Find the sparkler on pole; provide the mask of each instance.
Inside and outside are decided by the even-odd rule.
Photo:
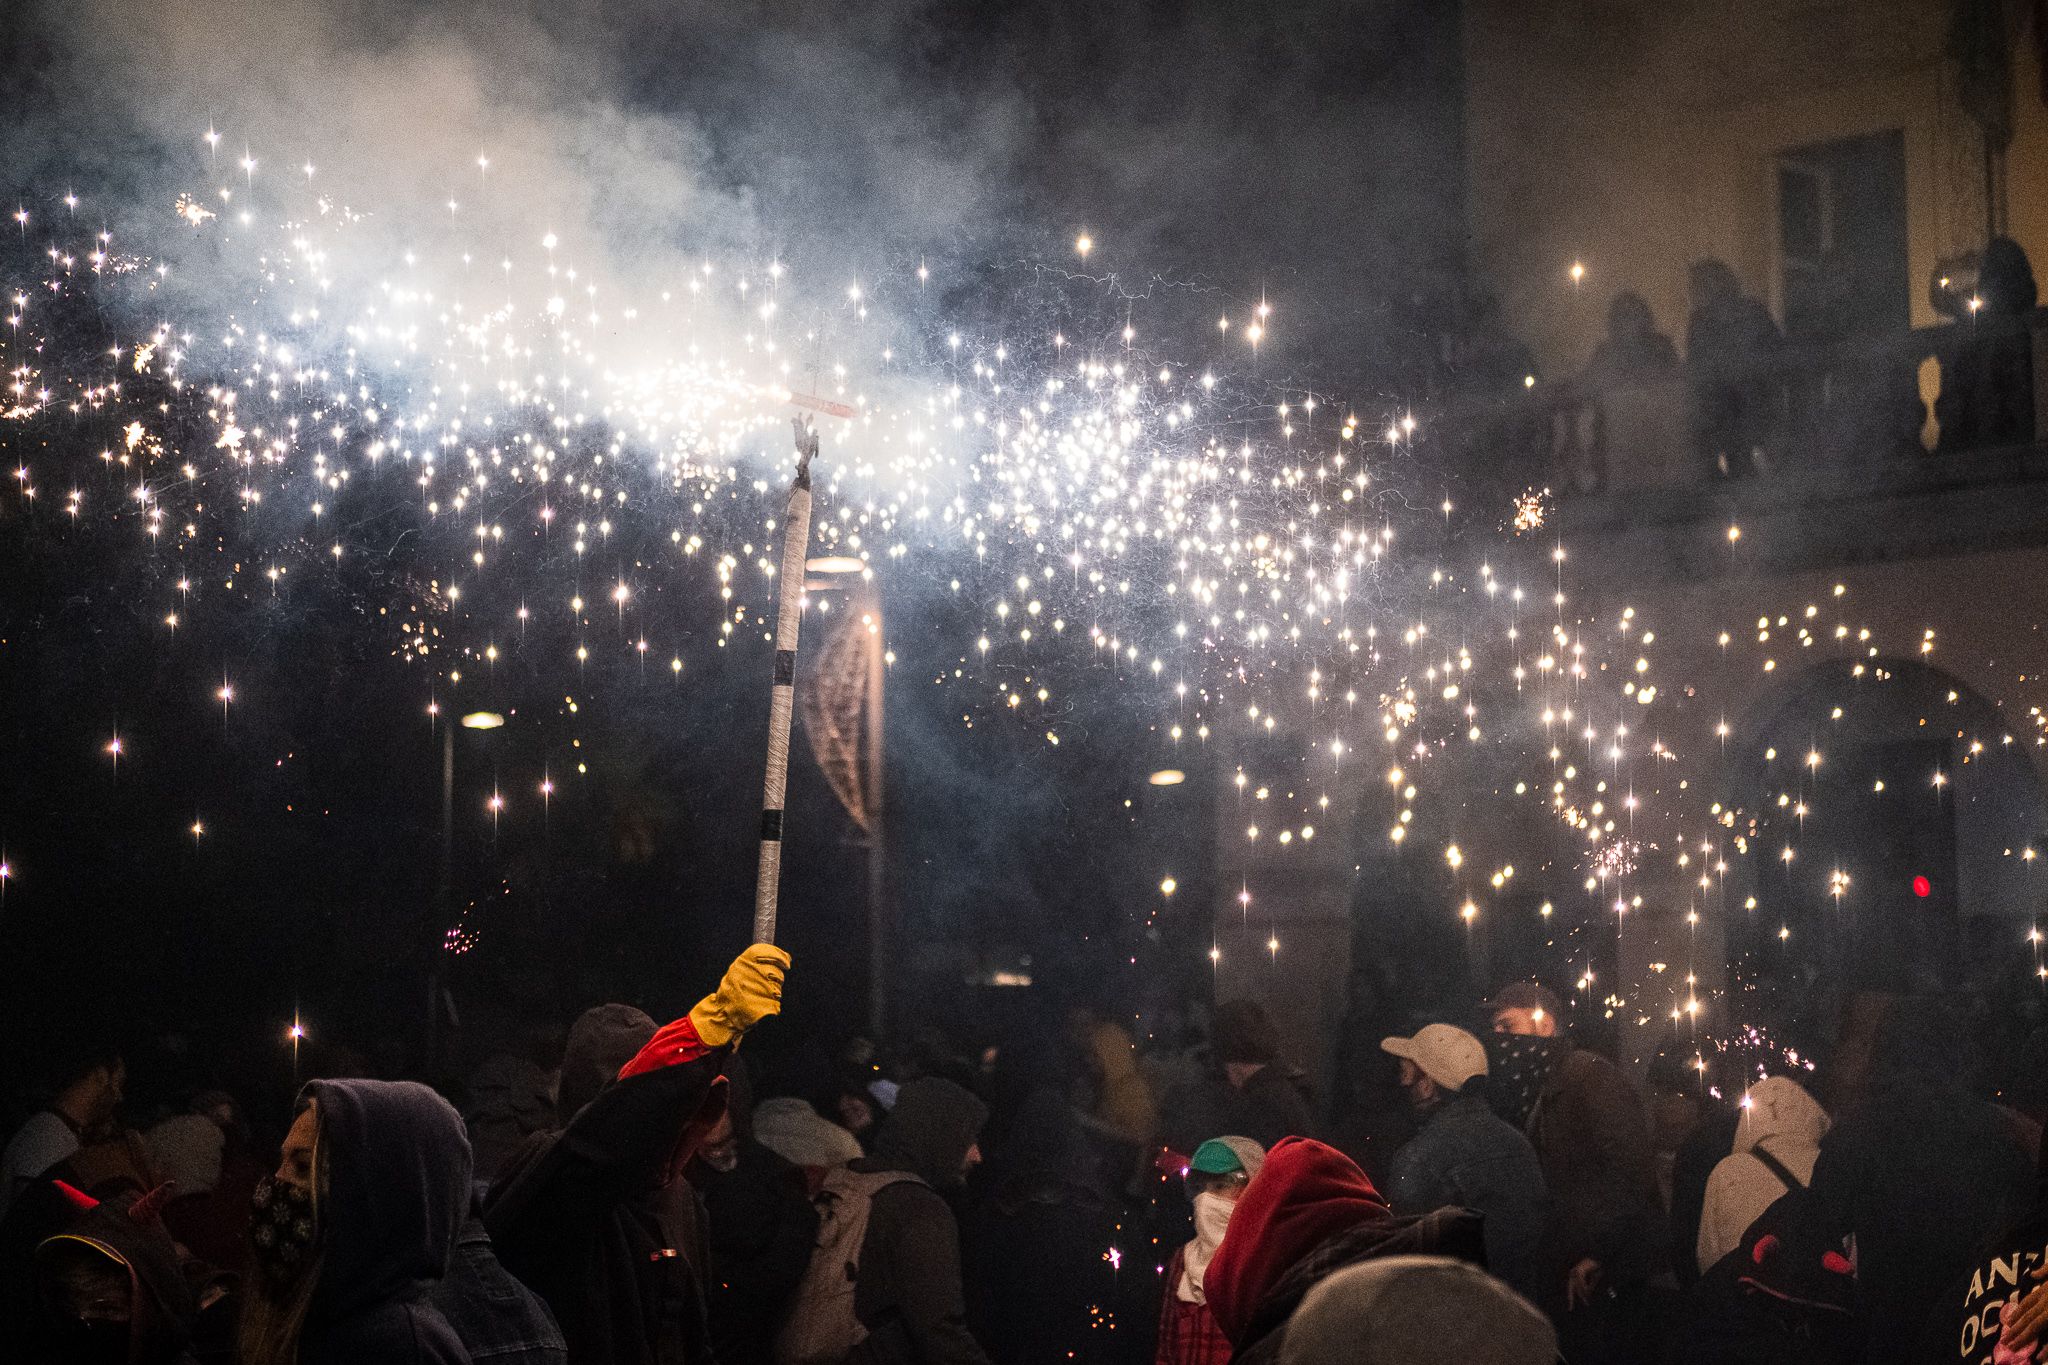
[[[756,943],[772,943],[775,937],[789,746],[793,709],[793,686],[811,515],[811,490],[809,467],[819,448],[815,427],[801,416],[792,419],[798,464],[789,492],[784,521],[785,536],[778,589],[779,601],[774,658],[753,937]]]

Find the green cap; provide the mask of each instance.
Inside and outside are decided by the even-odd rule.
[[[1244,1169],[1243,1163],[1237,1153],[1223,1140],[1212,1139],[1202,1143],[1195,1152],[1190,1162],[1190,1171],[1216,1175],[1231,1174]]]

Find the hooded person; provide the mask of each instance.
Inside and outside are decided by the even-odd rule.
[[[654,1036],[659,1026],[641,1009],[622,1003],[609,1003],[589,1008],[572,1024],[558,1073],[555,1129],[563,1128],[602,1091],[618,1079],[620,1071]]]
[[[429,1298],[429,1287],[444,1275],[469,1198],[470,1154],[460,1118],[447,1102],[423,1084],[333,1079],[305,1085],[277,1172],[258,1186],[252,1242],[252,1274],[245,1280],[239,1355],[241,1365],[466,1365],[470,1358],[453,1329]]]
[[[1557,1359],[1556,1333],[1544,1315],[1505,1284],[1475,1266],[1452,1258],[1402,1255],[1375,1259],[1332,1274],[1309,1293],[1291,1319],[1279,1365],[1485,1365],[1552,1365]]]
[[[770,1365],[776,1325],[807,1267],[818,1223],[802,1170],[753,1139],[751,1089],[743,1060],[736,1056],[727,1062],[728,1100],[725,1114],[706,1136],[688,1170],[688,1180],[703,1198],[711,1271],[708,1286],[708,1320],[718,1365]]]
[[[1263,1165],[1266,1155],[1262,1146],[1244,1137],[1227,1136],[1204,1141],[1191,1156],[1183,1181],[1192,1203],[1195,1237],[1175,1251],[1167,1263],[1155,1358],[1156,1365],[1224,1365],[1231,1358],[1231,1347],[1208,1306],[1204,1285],[1205,1274],[1222,1242],[1238,1200]]]
[[[1233,1346],[1232,1361],[1256,1365],[1280,1360],[1292,1316],[1312,1289],[1342,1268],[1380,1257],[1411,1254],[1445,1255],[1477,1263],[1484,1259],[1481,1217],[1466,1209],[1443,1209],[1417,1217],[1397,1217],[1357,1165],[1335,1149],[1311,1139],[1289,1138],[1272,1147],[1231,1214],[1229,1227],[1204,1276],[1204,1293],[1217,1323]]]
[[[1830,1119],[1817,1101],[1792,1079],[1774,1075],[1751,1087],[1737,1111],[1739,1119],[1731,1153],[1716,1165],[1708,1181],[1697,1240],[1696,1263],[1702,1274],[1741,1243],[1750,1225],[1789,1188],[1772,1166],[1773,1161],[1802,1186],[1809,1184]]]
[[[1657,1182],[1654,1145],[1646,1106],[1627,1077],[1612,1061],[1575,1046],[1563,1032],[1562,1008],[1556,994],[1531,981],[1505,987],[1488,1006],[1489,1097],[1500,1116],[1525,1132],[1539,1160],[1551,1204],[1533,1296],[1557,1324],[1569,1357],[1593,1361],[1634,1359],[1654,1352],[1662,1307],[1650,1282],[1663,1268],[1669,1245]]]
[[[131,1201],[98,1201],[61,1182],[57,1188],[74,1212],[62,1231],[40,1243],[35,1254],[37,1318],[14,1342],[35,1365],[189,1365],[193,1358],[189,1350],[197,1309],[175,1247],[159,1216],[168,1189]]]
[[[895,1106],[876,1134],[872,1154],[850,1164],[855,1175],[901,1175],[872,1192],[860,1252],[852,1312],[866,1335],[847,1358],[849,1365],[987,1365],[988,1357],[966,1326],[957,1220],[945,1193],[958,1190],[981,1157],[977,1140],[989,1114],[985,1105],[964,1087],[941,1078],[924,1077],[902,1085]]]
[[[561,1132],[503,1172],[486,1205],[486,1223],[503,1265],[551,1306],[577,1365],[692,1365],[712,1358],[700,1259],[693,1260],[673,1209],[680,1202],[694,1203],[680,1173],[726,1109],[724,1066],[736,1042],[760,1020],[778,1012],[789,955],[772,945],[755,944],[736,957],[716,989],[684,1016],[657,1030],[617,1072],[616,1080],[585,1101]],[[564,1063],[563,1107],[577,1099],[590,1070]]]

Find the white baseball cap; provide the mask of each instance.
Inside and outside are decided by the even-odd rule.
[[[1381,1042],[1382,1051],[1413,1062],[1425,1076],[1446,1089],[1461,1089],[1472,1077],[1488,1073],[1488,1063],[1484,1046],[1472,1034],[1458,1027],[1440,1023],[1426,1026],[1411,1038],[1389,1037]]]

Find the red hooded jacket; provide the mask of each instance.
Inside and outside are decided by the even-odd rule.
[[[1278,1329],[1311,1287],[1336,1270],[1365,1259],[1398,1254],[1444,1254],[1484,1264],[1480,1216],[1464,1209],[1445,1209],[1417,1218],[1396,1217],[1365,1174],[1343,1153],[1312,1139],[1290,1137],[1275,1145],[1234,1209],[1227,1232],[1204,1276],[1205,1296],[1219,1326],[1238,1350],[1237,1362],[1262,1358],[1253,1348],[1263,1342],[1277,1347]]]

